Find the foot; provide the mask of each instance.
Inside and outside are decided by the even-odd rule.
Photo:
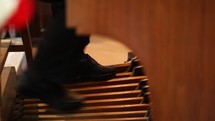
[[[21,95],[25,97],[31,98],[35,98],[39,99],[43,102],[48,104],[51,107],[59,110],[66,111],[73,111],[78,109],[82,106],[82,102],[83,98],[80,98],[79,95],[78,95],[73,92],[72,94],[68,95],[66,91],[62,89],[62,87],[61,86],[51,82],[50,81],[43,78],[38,74],[31,72],[27,72],[22,75],[17,82],[16,86],[17,94]]]
[[[103,66],[100,64],[90,56],[88,54],[84,54],[80,59],[77,64],[76,66],[77,74],[79,76],[77,76],[79,80],[93,81],[106,80],[113,78],[116,74],[116,70],[115,67],[107,66]]]

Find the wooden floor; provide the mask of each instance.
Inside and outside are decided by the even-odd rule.
[[[88,53],[99,62],[103,65],[111,65],[120,64],[125,62],[128,56],[128,52],[133,51],[128,48],[128,47],[114,39],[98,35],[92,35],[90,39],[91,42],[90,43],[86,48],[86,53]]]

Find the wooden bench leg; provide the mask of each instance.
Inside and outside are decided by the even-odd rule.
[[[31,38],[30,31],[28,25],[27,25],[25,29],[22,30],[20,34],[21,34],[22,42],[23,40],[23,46],[25,51],[28,67],[29,67],[33,61],[32,48]]]
[[[20,34],[22,39],[23,45],[15,45],[11,44],[9,48],[9,52],[15,52],[24,51],[26,56],[28,68],[30,66],[33,61],[32,47],[31,38],[31,37],[28,25],[23,29],[23,30],[19,32]]]

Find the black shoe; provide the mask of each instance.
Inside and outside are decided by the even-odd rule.
[[[93,81],[106,80],[110,79],[114,77],[115,77],[116,73],[116,71],[115,67],[109,66],[103,66],[96,61],[90,56],[88,54],[84,54],[80,59],[77,64],[76,67],[77,76],[79,80]]]
[[[43,102],[48,104],[50,107],[63,111],[73,111],[79,109],[82,105],[82,101],[83,99],[78,96],[79,95],[73,94],[72,96],[67,94],[67,92],[59,85],[46,80],[39,75],[35,73],[30,72],[27,72],[18,79],[17,82],[16,86],[17,94],[26,97],[31,98],[35,98],[39,99]]]

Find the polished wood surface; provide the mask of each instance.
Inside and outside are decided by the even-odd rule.
[[[9,51],[9,47],[11,43],[11,40],[7,39],[8,40],[0,40],[0,74],[1,74],[4,67],[5,62]]]
[[[4,68],[1,75],[1,102],[2,114],[1,121],[11,121],[12,119],[13,112],[15,103],[16,94],[15,89],[16,73],[15,68],[13,67],[4,67]]]
[[[214,94],[215,90],[215,46],[214,48],[215,42],[215,1],[211,0],[159,0],[67,0],[67,13],[68,19],[67,23],[68,27],[77,29],[77,34],[90,34],[94,33],[109,36],[122,42],[131,48],[139,57],[145,68],[147,75],[150,79],[149,83],[152,96],[153,121],[158,121],[215,121],[215,112],[213,111],[215,106],[215,98]]]

